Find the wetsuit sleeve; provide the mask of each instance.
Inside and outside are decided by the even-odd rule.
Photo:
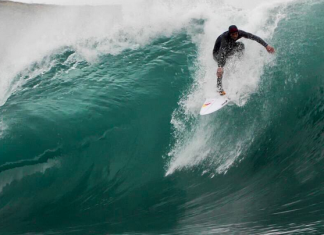
[[[213,53],[214,60],[218,63],[218,67],[224,67],[224,66],[226,62],[225,54],[224,53],[222,49],[221,48],[222,40],[222,36],[219,36],[216,41],[214,46]]]
[[[269,45],[264,41],[264,40],[257,36],[250,33],[246,32],[242,30],[239,31],[240,36],[242,36],[242,37],[256,41],[265,47]]]

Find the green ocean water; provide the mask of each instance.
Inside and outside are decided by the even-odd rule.
[[[324,140],[324,36],[324,1],[308,1],[266,5],[255,10],[242,10],[225,6],[218,11],[213,3],[203,2],[189,4],[168,2],[165,8],[152,1],[128,22],[127,8],[123,10],[125,24],[116,26],[106,25],[106,15],[94,14],[96,8],[86,7],[81,9],[81,19],[86,16],[80,31],[71,25],[65,29],[65,21],[47,21],[61,8],[36,6],[0,5],[0,18],[9,20],[0,25],[0,29],[10,40],[3,39],[1,66],[0,151],[0,234],[236,234],[322,234],[324,230],[323,182]],[[260,27],[259,34],[277,50],[274,56],[268,55],[257,43],[245,41],[247,54],[239,61],[235,58],[229,63],[224,75],[224,87],[234,102],[215,114],[203,117],[199,116],[199,110],[204,98],[212,92],[216,83],[214,78],[216,67],[211,55],[213,44],[218,34],[224,32],[230,19],[240,23],[253,33]],[[79,12],[66,8],[68,17],[75,16],[79,22]],[[224,21],[225,26],[214,22],[215,15]],[[180,16],[177,9],[192,12],[188,15]],[[44,25],[33,17],[43,16]],[[157,10],[166,15],[152,14]],[[263,25],[259,25],[260,11],[262,20]],[[62,34],[55,35],[59,27]],[[45,37],[48,33],[54,40]],[[77,40],[69,34],[79,36]]]

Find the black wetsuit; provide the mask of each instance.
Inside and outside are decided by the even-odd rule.
[[[235,42],[239,39],[243,37],[246,38],[256,41],[265,47],[268,45],[265,41],[258,37],[250,33],[248,33],[242,30],[238,30],[238,38],[235,40],[232,39],[228,31],[225,32],[217,38],[213,51],[213,56],[216,61],[217,61],[218,65],[218,67],[224,67],[227,58],[232,55],[236,52],[242,52],[244,49],[244,44],[240,42]]]

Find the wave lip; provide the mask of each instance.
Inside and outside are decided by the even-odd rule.
[[[114,28],[121,20],[121,7],[116,5],[102,6],[98,7],[84,6],[57,6],[26,4],[7,2],[0,2],[0,33],[7,36],[0,38],[0,52],[2,55],[0,59],[0,107],[4,105],[7,99],[14,93],[21,90],[21,88],[26,82],[21,73],[29,68],[35,63],[42,61],[45,57],[64,47],[71,47],[90,60],[94,58],[93,54],[97,54],[90,43],[91,39],[95,38],[97,42],[106,39],[110,34],[114,34]]]

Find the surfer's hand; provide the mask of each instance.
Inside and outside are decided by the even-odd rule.
[[[266,50],[270,53],[274,53],[275,52],[274,48],[269,45],[266,47]]]
[[[222,77],[224,71],[222,67],[219,67],[217,70],[217,77],[220,78]]]

